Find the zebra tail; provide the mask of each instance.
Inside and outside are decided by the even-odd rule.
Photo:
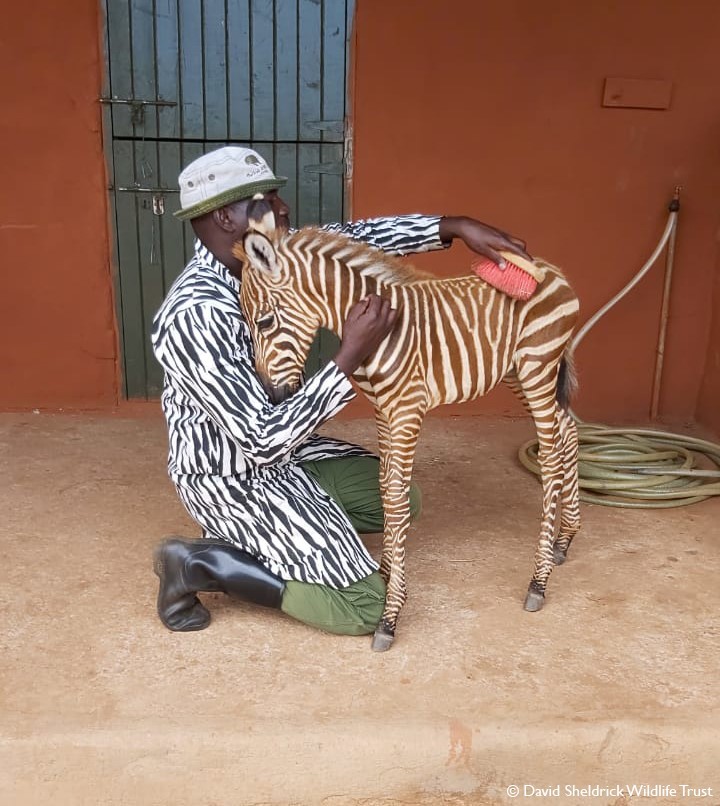
[[[568,411],[572,399],[577,392],[579,386],[575,366],[574,357],[568,349],[563,355],[560,362],[559,369],[556,392],[556,398],[557,402],[563,410]]]

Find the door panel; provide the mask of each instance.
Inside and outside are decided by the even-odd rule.
[[[172,188],[179,171],[183,152],[178,142],[118,140],[113,143],[113,158],[115,173],[114,193],[116,216],[118,261],[120,266],[119,287],[122,316],[121,328],[127,397],[157,396],[161,389],[162,373],[153,356],[149,339],[152,319],[170,285],[185,264],[192,249],[192,242],[181,222],[168,212],[177,206],[177,193],[161,192],[161,188]],[[160,214],[153,207],[159,203],[166,211]]]
[[[109,135],[111,142],[112,207],[116,226],[117,281],[126,395],[133,398],[158,396],[163,376],[153,357],[149,338],[152,319],[167,291],[193,251],[193,233],[171,214],[180,207],[176,180],[183,166],[202,154],[228,143],[253,146],[288,182],[282,193],[291,207],[294,227],[343,220],[344,190],[344,132],[347,50],[355,0],[168,0],[104,0],[107,23]],[[308,373],[315,371],[336,342],[326,334],[317,340],[308,364]]]

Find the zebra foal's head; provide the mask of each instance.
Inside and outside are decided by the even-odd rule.
[[[266,235],[252,228],[243,237],[242,246],[236,246],[236,255],[244,261],[240,301],[245,318],[251,330],[255,351],[256,368],[265,388],[274,403],[278,403],[296,391],[301,384],[304,364],[321,321],[319,311],[311,307],[302,297],[299,269],[281,247],[287,236],[277,231]]]

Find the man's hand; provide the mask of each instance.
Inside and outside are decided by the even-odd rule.
[[[468,217],[443,217],[440,222],[440,239],[446,243],[457,237],[461,238],[469,248],[477,253],[489,258],[501,267],[505,268],[505,261],[498,252],[502,250],[521,255],[528,259],[532,258],[526,251],[526,243],[520,239]]]
[[[389,301],[373,294],[356,303],[350,310],[344,324],[342,343],[334,360],[337,365],[348,377],[354,373],[367,357],[371,355],[391,331],[397,319],[398,311],[392,308]]]

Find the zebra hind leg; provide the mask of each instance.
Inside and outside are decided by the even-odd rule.
[[[561,565],[566,561],[568,550],[575,535],[580,529],[579,485],[578,474],[578,436],[576,423],[572,416],[566,410],[558,409],[557,418],[562,447],[564,476],[561,500],[560,529],[553,548],[554,565]]]
[[[384,518],[384,530],[383,545],[380,563],[380,573],[387,587],[390,579],[392,556],[392,536],[388,521],[388,506],[385,492],[389,489],[389,480],[390,464],[392,452],[391,447],[390,425],[385,414],[377,407],[375,413],[380,460],[379,475],[379,486],[383,500]]]
[[[577,458],[578,445],[576,424],[572,416],[562,409],[558,407],[556,419],[556,426],[562,446],[564,478],[561,494],[560,521],[560,531],[553,543],[553,561],[556,566],[565,563],[568,549],[574,535],[579,530],[579,512]],[[521,402],[527,411],[533,413],[521,385],[514,372],[510,372],[503,380]]]
[[[541,472],[542,490],[542,517],[540,533],[535,555],[533,576],[529,585],[524,605],[526,611],[535,612],[543,607],[547,582],[554,565],[555,532],[561,491],[564,485],[563,452],[557,421],[558,406],[555,399],[556,373],[549,379],[546,373],[540,377],[519,378],[535,423],[539,445],[538,458]]]

